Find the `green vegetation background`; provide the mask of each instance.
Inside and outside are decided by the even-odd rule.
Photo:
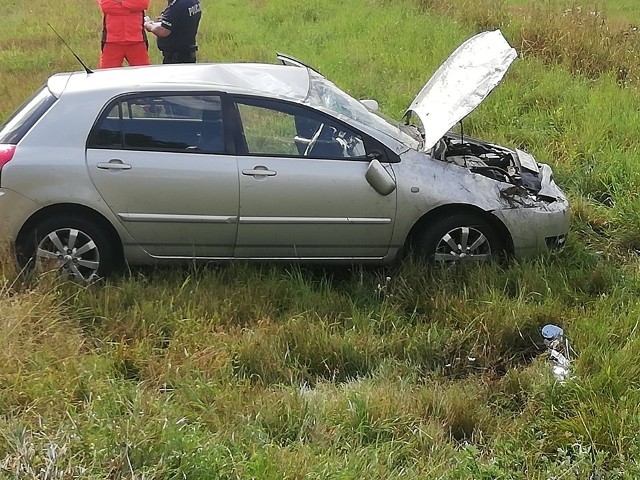
[[[237,265],[152,271],[136,269],[102,287],[82,288],[49,276],[25,280],[5,255],[0,270],[0,478],[268,479],[341,478],[638,478],[640,446],[640,340],[637,332],[640,315],[640,188],[639,37],[636,0],[606,2],[427,0],[268,1],[203,0],[204,16],[200,33],[200,61],[272,61],[277,50],[307,61],[356,97],[377,98],[386,113],[399,116],[434,70],[462,40],[481,30],[501,28],[520,54],[504,82],[465,123],[467,133],[530,151],[550,165],[572,200],[573,224],[567,248],[547,257],[512,264],[433,270],[408,262],[391,269],[341,269],[326,271],[290,267]],[[79,67],[46,25],[49,21],[91,66],[97,65],[101,20],[95,1],[0,0],[0,120],[53,73]],[[548,322],[563,326],[577,352],[571,382],[555,384],[540,345],[539,328]],[[154,0],[151,13],[158,13],[165,2]]]

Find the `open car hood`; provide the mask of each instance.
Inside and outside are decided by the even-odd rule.
[[[499,30],[479,33],[463,43],[451,55],[439,68],[419,93],[405,113],[405,118],[414,113],[418,116],[424,126],[424,136],[423,151],[429,151],[443,135],[478,106],[502,79],[511,64],[517,56],[516,52],[508,43]]]

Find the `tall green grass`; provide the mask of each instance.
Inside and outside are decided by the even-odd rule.
[[[377,97],[384,111],[399,116],[429,76],[459,43],[480,29],[500,27],[522,54],[496,92],[465,123],[465,132],[500,143],[525,148],[553,165],[556,177],[572,199],[573,225],[567,248],[546,257],[508,264],[432,270],[409,261],[388,269],[345,268],[326,270],[304,267],[243,264],[131,271],[102,285],[80,287],[48,274],[36,279],[19,270],[4,250],[0,259],[0,478],[279,478],[638,478],[638,380],[640,265],[638,258],[638,96],[633,63],[622,83],[616,68],[635,36],[615,13],[629,5],[609,3],[601,17],[572,5],[489,2],[352,0],[340,3],[267,1],[204,3],[200,58],[209,61],[271,61],[277,49],[309,62],[356,97]],[[50,21],[89,64],[97,64],[100,17],[94,2],[57,3],[34,0],[28,6],[0,0],[4,17],[0,45],[0,117],[4,117],[53,72],[79,68],[45,25]],[[563,385],[554,382],[538,331],[546,322],[562,325],[574,346],[573,378]],[[157,0],[150,11],[157,13],[164,3]]]
[[[545,478],[570,472],[578,479],[590,472],[612,472],[633,469],[638,398],[636,356],[639,281],[636,262],[622,268],[598,257],[578,259],[574,248],[565,254],[520,264],[430,271],[409,262],[390,270],[324,272],[290,267],[233,265],[215,268],[138,272],[102,286],[81,287],[52,278],[24,279],[11,272],[1,296],[3,356],[0,366],[2,417],[1,467],[20,478],[40,478],[47,468],[95,479],[112,475],[165,478],[186,474],[187,478],[231,477],[288,478],[367,475],[374,478],[411,476]],[[560,323],[569,332],[578,353],[573,379],[565,385],[555,384],[541,350],[539,328],[547,322]],[[576,268],[575,262],[589,262],[588,268]]]

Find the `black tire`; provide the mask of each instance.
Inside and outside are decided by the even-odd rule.
[[[449,264],[470,261],[490,261],[504,256],[504,243],[492,225],[480,216],[468,213],[460,213],[437,219],[433,224],[425,225],[422,231],[417,235],[413,246],[418,255],[432,263]]]
[[[59,269],[62,274],[82,284],[87,284],[108,276],[113,270],[117,264],[117,249],[110,237],[99,225],[84,217],[69,215],[61,215],[40,221],[26,237],[20,249],[22,258],[27,260],[35,269],[44,270]]]

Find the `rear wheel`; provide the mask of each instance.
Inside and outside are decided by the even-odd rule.
[[[465,262],[484,262],[492,260],[504,254],[504,248],[503,243],[493,227],[487,221],[476,215],[463,213],[441,218],[431,225],[426,226],[422,233],[418,235],[414,246],[419,254],[431,262],[445,264]]]
[[[67,216],[59,216],[40,222],[27,237],[23,250],[23,257],[30,261],[38,271],[57,269],[65,276],[83,284],[88,284],[102,277],[106,277],[115,267],[117,250],[106,233],[91,221],[81,217]]]

